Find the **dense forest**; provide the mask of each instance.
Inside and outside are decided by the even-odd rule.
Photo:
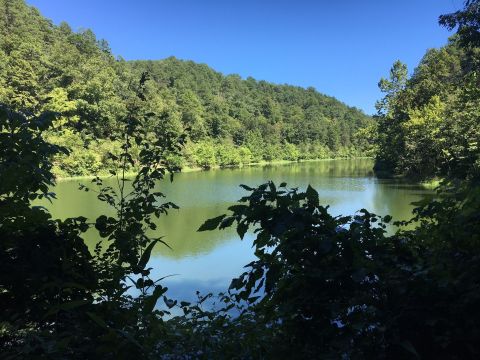
[[[157,115],[151,121],[177,133],[188,132],[189,139],[181,155],[168,159],[180,167],[204,167],[238,165],[264,161],[309,159],[360,156],[368,154],[368,145],[357,132],[371,123],[371,118],[354,108],[350,108],[333,98],[320,94],[312,88],[306,89],[285,85],[276,85],[251,78],[244,80],[236,75],[225,76],[206,66],[173,58],[157,61],[141,61],[127,62],[113,55],[106,41],[98,41],[91,30],[75,32],[65,23],[55,26],[34,8],[27,6],[23,0],[0,0],[0,101],[18,110],[26,111],[37,115],[44,111],[54,111],[70,115],[59,121],[48,133],[49,141],[68,146],[73,150],[70,156],[60,155],[55,162],[55,173],[62,176],[108,174],[109,169],[105,157],[109,151],[118,150],[118,144],[110,140],[110,135],[119,131],[116,122],[126,114],[127,103],[135,94],[137,81],[146,71],[150,78],[145,84],[145,108]]]
[[[463,359],[480,359],[480,115],[479,108],[480,0],[467,0],[460,11],[440,16],[440,24],[456,32],[445,48],[430,50],[409,79],[405,65],[396,61],[389,78],[379,81],[385,96],[378,104],[378,114],[374,121],[312,91],[223,76],[203,66],[171,59],[160,62],[126,62],[114,60],[105,43],[97,42],[91,32],[74,33],[65,25],[56,27],[19,1],[2,1],[1,55],[0,166],[0,357],[6,359]],[[187,153],[210,140],[216,160],[227,139],[239,149],[250,141],[236,132],[255,113],[254,135],[272,147],[278,130],[298,152],[296,128],[286,113],[303,109],[305,124],[310,124],[306,113],[312,105],[336,126],[357,114],[360,133],[375,152],[377,170],[386,174],[423,178],[441,177],[438,194],[417,204],[410,221],[395,221],[390,215],[380,217],[363,208],[353,215],[332,216],[312,186],[302,190],[271,182],[255,187],[241,185],[247,194],[225,214],[205,221],[200,232],[235,227],[240,238],[252,235],[255,258],[221,295],[199,293],[196,303],[171,298],[161,279],[152,279],[148,264],[153,247],[168,245],[168,239],[155,236],[157,218],[178,207],[164,198],[157,181],[176,172]],[[98,200],[109,206],[108,214],[91,220],[81,217],[54,220],[46,208],[34,205],[38,198],[54,199],[53,188],[59,169],[71,175],[81,162],[87,174],[104,151],[104,162],[118,186],[107,186],[99,176],[79,189],[96,192]],[[88,249],[82,237],[87,230],[96,231],[98,240],[94,252]],[[324,131],[321,127],[307,130],[315,141],[321,141]],[[272,111],[257,114],[268,92]],[[351,143],[339,133],[340,148]],[[125,178],[132,167],[137,171],[131,179]],[[237,103],[238,116],[231,115]]]

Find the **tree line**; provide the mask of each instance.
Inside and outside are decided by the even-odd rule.
[[[371,139],[376,145],[376,168],[380,173],[403,175],[421,180],[436,178],[455,178],[464,179],[477,176],[480,168],[480,97],[479,76],[480,60],[479,41],[475,32],[478,26],[478,4],[472,2],[466,11],[440,17],[440,23],[450,29],[458,27],[459,31],[449,39],[449,43],[440,49],[429,49],[409,78],[407,66],[398,61],[393,65],[388,78],[380,80],[379,88],[385,93],[385,97],[377,103],[378,114],[376,118],[375,129],[370,129]]]

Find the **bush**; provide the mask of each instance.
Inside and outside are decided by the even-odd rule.
[[[286,141],[283,146],[284,154],[283,159],[285,160],[294,161],[298,161],[300,157],[300,152],[297,147],[293,144],[287,143]]]
[[[217,165],[216,154],[216,150],[213,142],[203,141],[192,145],[191,149],[192,153],[192,157],[195,165],[203,168],[207,169],[213,166]]]
[[[241,165],[242,161],[238,148],[231,144],[218,144],[216,151],[216,157],[218,165],[223,166],[236,166]]]
[[[242,164],[249,164],[253,162],[253,158],[254,158],[249,148],[244,146],[240,146],[238,149],[239,154],[241,161]]]

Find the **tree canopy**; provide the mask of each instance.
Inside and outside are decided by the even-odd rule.
[[[468,1],[464,10],[440,17],[440,23],[452,29],[458,25],[458,31],[443,48],[429,49],[409,79],[406,67],[399,61],[393,65],[389,79],[382,79],[379,85],[385,96],[377,105],[378,110],[377,123],[377,170],[395,174],[401,174],[422,179],[437,177],[445,177],[462,179],[471,178],[478,178],[480,161],[480,117],[479,74],[480,54],[478,45],[479,7],[478,1]]]
[[[37,115],[46,110],[64,113],[66,121],[59,121],[48,133],[50,141],[60,145],[69,145],[73,150],[69,156],[61,155],[56,158],[54,172],[60,176],[108,174],[105,155],[117,145],[108,138],[118,130],[118,120],[125,115],[127,101],[134,96],[136,90],[134,85],[143,73],[148,72],[150,76],[145,86],[145,107],[160,115],[154,122],[161,122],[165,128],[189,133],[189,141],[182,154],[171,160],[182,166],[203,167],[237,165],[259,161],[288,160],[360,156],[368,154],[368,144],[357,132],[371,123],[372,119],[361,112],[315,90],[285,85],[277,85],[249,78],[245,80],[236,75],[223,75],[202,64],[170,58],[158,61],[126,61],[114,57],[106,41],[97,39],[91,30],[75,32],[65,22],[57,26],[42,16],[35,8],[27,6],[23,0],[0,0],[0,86],[0,101],[17,110],[27,111]]]

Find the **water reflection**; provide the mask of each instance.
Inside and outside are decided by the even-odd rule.
[[[223,214],[230,205],[247,193],[238,184],[255,186],[270,180],[280,183],[287,182],[289,186],[304,188],[309,184],[318,190],[322,204],[329,205],[332,213],[338,215],[353,214],[360,209],[365,208],[372,212],[382,215],[390,214],[397,220],[405,220],[411,217],[412,203],[432,193],[417,186],[394,180],[380,180],[374,177],[372,170],[373,162],[369,159],[357,159],[300,163],[277,166],[251,167],[215,171],[178,174],[173,183],[166,181],[159,183],[158,188],[167,195],[167,199],[180,206],[180,210],[171,212],[159,220],[155,236],[163,236],[173,250],[160,245],[155,248],[151,264],[154,269],[154,277],[160,277],[171,274],[181,274],[164,281],[174,290],[173,296],[188,291],[193,295],[191,284],[197,284],[192,288],[225,289],[231,279],[242,271],[242,266],[253,259],[252,239],[248,238],[241,242],[233,229],[202,233],[195,232],[205,220]],[[55,189],[58,199],[52,204],[46,204],[54,217],[63,218],[83,215],[93,221],[99,215],[111,212],[105,204],[98,201],[95,194],[91,192],[86,193],[78,190],[78,181],[60,182]],[[86,234],[85,240],[92,249],[99,237],[93,228]]]

